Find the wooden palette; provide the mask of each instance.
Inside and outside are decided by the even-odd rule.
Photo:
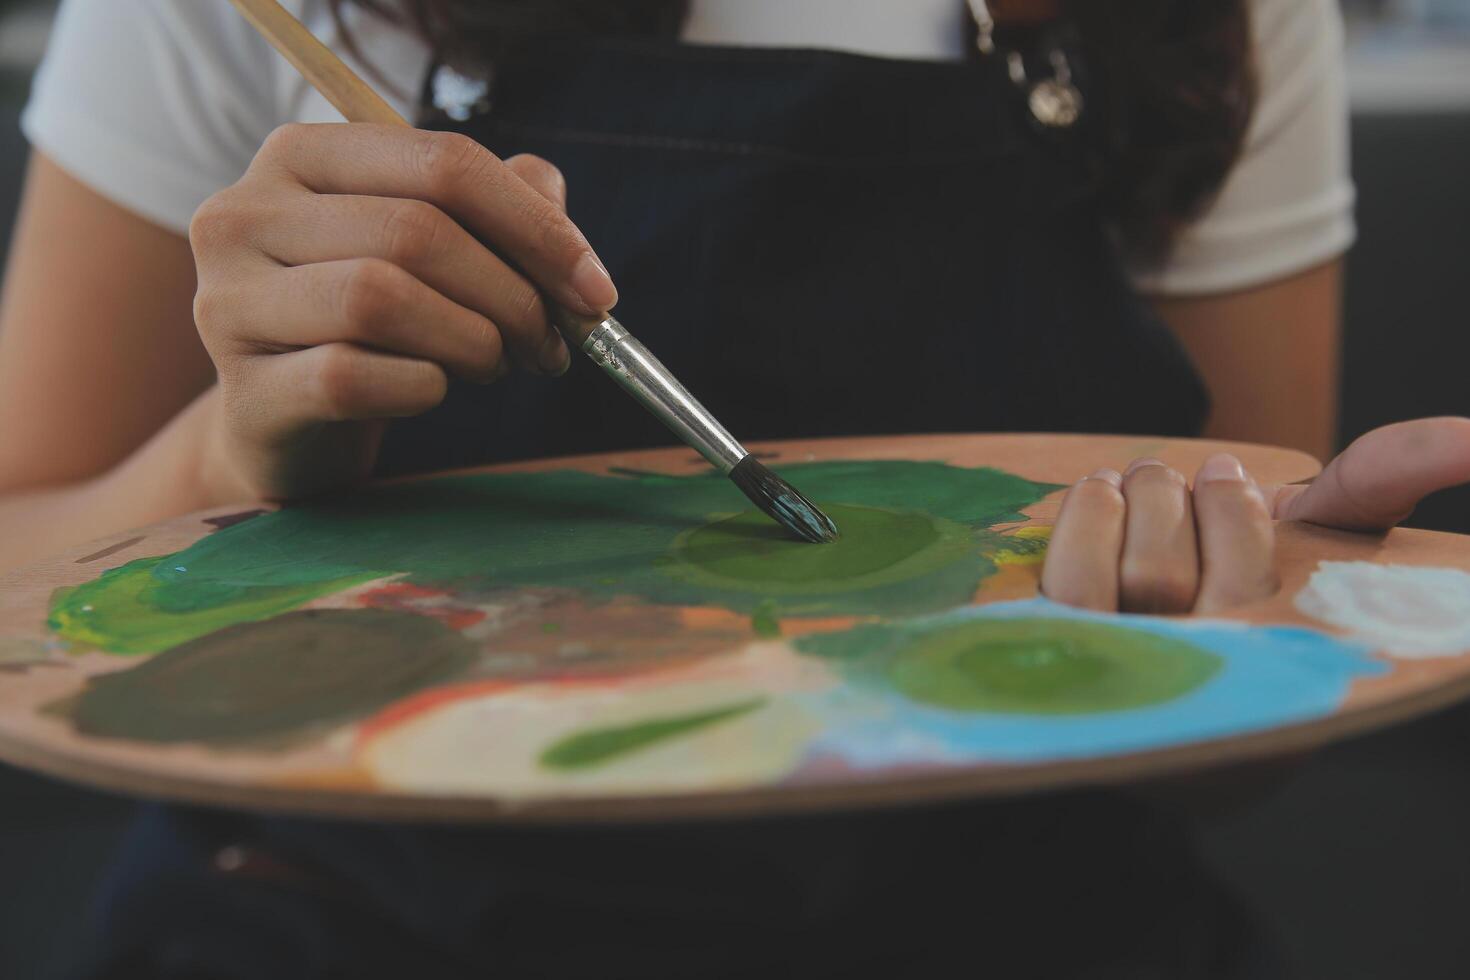
[[[0,759],[38,771],[127,794],[264,810],[384,819],[475,821],[645,820],[929,801],[1139,779],[1288,753],[1428,711],[1470,694],[1470,644],[1438,655],[1392,656],[1302,613],[1293,602],[1323,560],[1470,571],[1470,538],[1405,529],[1374,537],[1285,524],[1279,532],[1280,594],[1212,621],[1079,615],[1036,599],[1041,547],[1066,483],[1149,454],[1190,473],[1213,451],[1235,451],[1261,482],[1294,482],[1315,474],[1315,460],[1288,450],[1201,441],[1079,436],[953,435],[787,442],[760,447],[763,458],[836,515],[853,544],[821,569],[744,517],[740,496],[684,448],[542,461],[380,486],[340,504],[303,508],[230,507],[116,535],[0,578]]]

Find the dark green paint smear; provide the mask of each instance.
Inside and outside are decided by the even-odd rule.
[[[371,488],[341,500],[289,507],[216,532],[176,554],[130,562],[53,600],[50,626],[66,639],[120,653],[153,653],[234,623],[262,620],[365,581],[399,574],[418,585],[443,588],[565,587],[602,597],[632,595],[655,603],[717,605],[747,615],[769,600],[773,615],[912,615],[964,604],[994,567],[983,551],[1000,537],[984,529],[995,523],[1021,519],[1020,511],[1057,488],[992,469],[906,461],[803,463],[780,468],[780,474],[839,517],[844,537],[836,544],[812,545],[787,541],[773,522],[746,509],[745,499],[723,475],[607,476],[573,471],[465,476]],[[848,572],[820,553],[833,549],[855,569]]]
[[[654,719],[623,726],[595,729],[573,734],[558,741],[543,752],[539,761],[544,768],[567,770],[583,769],[597,766],[667,740],[694,732],[748,713],[765,704],[764,697],[723,707],[686,715]]]
[[[1137,708],[1172,700],[1200,687],[1222,668],[1223,658],[1182,640],[1138,630],[1080,619],[973,619],[957,625],[901,624],[864,627],[841,633],[805,637],[797,642],[801,650],[837,659],[852,673],[895,690],[916,701],[956,711],[1038,714],[1085,714]]]
[[[301,610],[264,621],[232,626],[173,648],[132,668],[90,679],[80,695],[61,706],[80,733],[154,742],[202,742],[220,744],[277,741],[366,715],[408,694],[453,677],[473,660],[473,643],[436,620],[395,610]]]

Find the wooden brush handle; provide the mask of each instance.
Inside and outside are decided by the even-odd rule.
[[[242,15],[288,62],[350,122],[371,123],[412,128],[410,123],[276,0],[230,0]],[[595,317],[582,316],[548,300],[552,320],[570,344],[579,348],[606,315]]]
[[[333,104],[348,121],[410,127],[410,123],[402,116],[276,0],[230,0],[253,27],[276,48],[311,85]]]

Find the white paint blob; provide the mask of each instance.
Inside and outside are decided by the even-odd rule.
[[[1412,659],[1457,655],[1470,649],[1470,573],[1458,569],[1375,564],[1368,562],[1323,562],[1295,598],[1295,606],[1303,613],[1350,632],[1355,638],[1395,657]]]
[[[829,669],[819,661],[800,657],[784,645],[767,643],[670,669],[654,670],[617,679],[526,684],[488,692],[467,684],[465,697],[452,697],[403,719],[364,740],[358,759],[380,785],[410,792],[531,797],[714,791],[776,782],[796,770],[821,722],[788,695],[829,688],[835,681]],[[544,752],[570,736],[725,708],[749,704],[752,709],[715,724],[616,755],[607,761],[570,770],[547,768]]]

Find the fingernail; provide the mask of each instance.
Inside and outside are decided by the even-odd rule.
[[[1211,456],[1202,464],[1196,476],[1196,484],[1218,481],[1246,482],[1247,478],[1242,465],[1239,460],[1230,454],[1220,453]]]
[[[570,285],[590,313],[599,313],[605,311],[615,305],[617,298],[617,291],[607,271],[595,254],[589,251],[579,259],[571,274]]]
[[[1124,471],[1125,476],[1131,474],[1137,470],[1147,466],[1163,466],[1167,465],[1157,458],[1149,457],[1144,457],[1132,461]]]
[[[538,356],[538,363],[543,372],[552,376],[559,376],[565,373],[570,365],[570,353],[562,339],[557,333],[553,332],[547,339],[542,346]]]
[[[1090,475],[1087,479],[1094,479],[1103,481],[1109,483],[1115,487],[1121,487],[1122,481],[1122,476],[1114,469],[1105,467],[1098,470]]]

